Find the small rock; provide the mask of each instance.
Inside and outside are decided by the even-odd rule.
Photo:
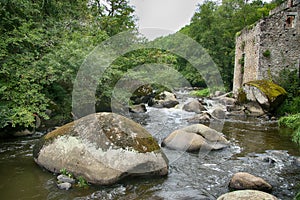
[[[276,163],[276,160],[274,158],[267,156],[268,157],[264,157],[262,158],[264,162],[266,162],[270,164],[272,164]]]
[[[218,119],[224,119],[225,117],[225,112],[222,108],[218,107],[216,108],[215,108],[211,114],[212,114],[212,116]]]
[[[137,105],[134,105],[129,107],[129,111],[133,113],[145,113],[147,110],[145,104],[141,104]]]
[[[188,103],[183,106],[183,110],[187,111],[188,112],[194,112],[200,114],[198,113],[202,113],[201,112],[206,110],[204,106],[197,100],[194,100]]]
[[[255,116],[263,116],[265,113],[263,109],[261,107],[257,102],[248,102],[248,103],[244,105],[244,110],[247,111],[248,111],[248,115]]]
[[[148,103],[149,106],[151,106],[159,108],[170,108],[174,107],[179,103],[176,98],[175,94],[165,91],[164,91],[154,98],[151,99]]]
[[[187,119],[188,122],[197,123],[209,122],[211,118],[211,116],[207,113],[200,113],[202,114],[198,114],[191,118]]]
[[[296,157],[298,158],[295,158],[294,162],[296,166],[300,167],[300,157]]]
[[[262,191],[269,192],[272,190],[272,186],[263,179],[250,174],[245,172],[239,172],[234,175],[230,181],[229,186],[231,189],[240,190],[250,189],[254,190],[258,190]]]
[[[219,100],[217,101],[224,105],[231,105],[231,106],[235,105],[236,101],[234,98],[226,97],[221,97],[217,98]]]
[[[18,132],[13,133],[13,136],[21,137],[31,135],[32,135],[36,132],[33,130],[31,131],[27,129],[23,129],[25,130],[16,131]]]
[[[241,191],[236,191],[224,194],[218,198],[216,199],[219,200],[279,200],[274,196],[264,192],[253,190],[239,190]]]
[[[57,184],[58,188],[62,190],[69,190],[71,187],[72,186],[71,183],[65,182],[63,183],[61,183]]]
[[[75,179],[69,177],[65,175],[62,174],[57,176],[57,180],[62,183],[67,182],[67,183],[71,183],[71,184],[75,183]]]
[[[222,95],[225,94],[224,92],[220,91],[216,91],[214,95],[215,96],[217,97]]]
[[[271,119],[273,121],[277,120],[278,119],[274,116],[272,116]]]

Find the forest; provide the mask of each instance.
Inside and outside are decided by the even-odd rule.
[[[245,98],[233,98],[233,80],[236,38],[245,30],[251,30],[259,19],[268,19],[269,12],[284,2],[284,0],[272,0],[267,2],[260,0],[205,0],[198,5],[189,23],[175,33],[150,40],[140,33],[139,20],[131,0],[0,0],[0,7],[0,174],[1,178],[0,191],[2,199],[212,199],[236,193],[248,194],[242,199],[259,195],[268,195],[255,199],[268,199],[274,195],[274,199],[300,199],[300,86],[299,71],[282,70],[276,80],[259,80],[275,91],[270,85],[279,85],[283,95],[278,104],[266,108],[258,101],[246,99],[245,87],[239,90]],[[272,49],[267,49],[268,56],[272,55]],[[245,63],[245,53],[241,60]],[[128,111],[122,113],[124,106]],[[251,38],[251,45],[256,42]],[[130,112],[132,108],[139,111]]]
[[[134,14],[134,9],[127,0],[110,0],[104,1],[78,0],[74,1],[58,0],[45,0],[41,1],[29,0],[2,0],[0,4],[0,29],[1,33],[0,50],[0,129],[35,127],[36,116],[46,121],[50,119],[55,122],[54,125],[60,125],[72,120],[72,94],[74,81],[81,64],[89,53],[103,41],[119,33],[126,31],[133,31],[132,41],[138,43],[146,43],[147,39],[139,36],[136,16]],[[253,1],[233,0],[225,0],[220,4],[214,1],[206,0],[198,8],[188,25],[182,28],[179,32],[195,40],[205,48],[216,64],[222,77],[226,90],[231,92],[232,86],[234,62],[235,40],[236,33],[249,26],[259,19],[267,16],[270,10],[274,8],[283,1],[275,0],[269,3],[258,0]],[[186,78],[192,86],[206,88],[206,82],[187,60],[162,49],[146,49],[133,51],[124,55],[113,62],[111,67],[99,81],[96,96],[102,107],[96,111],[110,111],[109,102],[112,97],[112,89],[118,80],[130,69],[142,64],[153,63],[170,64]],[[294,77],[293,85],[284,83],[284,78],[282,84],[289,93],[289,97],[278,113],[285,113],[296,114],[299,109],[298,85],[300,80]],[[168,36],[156,40],[152,42],[168,43]],[[293,78],[291,74],[285,74],[286,77]]]

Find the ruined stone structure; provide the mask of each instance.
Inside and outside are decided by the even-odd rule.
[[[238,90],[242,87],[243,83],[254,80],[271,79],[276,81],[276,77],[278,77],[281,70],[286,69],[293,70],[297,68],[299,72],[300,62],[300,0],[289,0],[270,12],[269,16],[256,22],[253,26],[247,27],[237,34],[236,43],[233,89],[234,94],[237,94]]]

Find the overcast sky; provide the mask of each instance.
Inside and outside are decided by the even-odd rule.
[[[136,15],[138,19],[138,23],[140,30],[143,34],[149,38],[152,38],[167,34],[176,32],[181,28],[189,23],[191,18],[195,12],[198,4],[203,2],[203,0],[130,0],[131,5],[135,6]],[[151,29],[144,29],[149,28]]]

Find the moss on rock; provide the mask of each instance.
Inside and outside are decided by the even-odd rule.
[[[287,93],[284,88],[270,81],[266,80],[254,80],[256,81],[252,81],[245,83],[248,85],[249,85],[253,86],[257,88],[266,95],[268,99],[272,102],[279,96],[286,96],[287,94]]]

